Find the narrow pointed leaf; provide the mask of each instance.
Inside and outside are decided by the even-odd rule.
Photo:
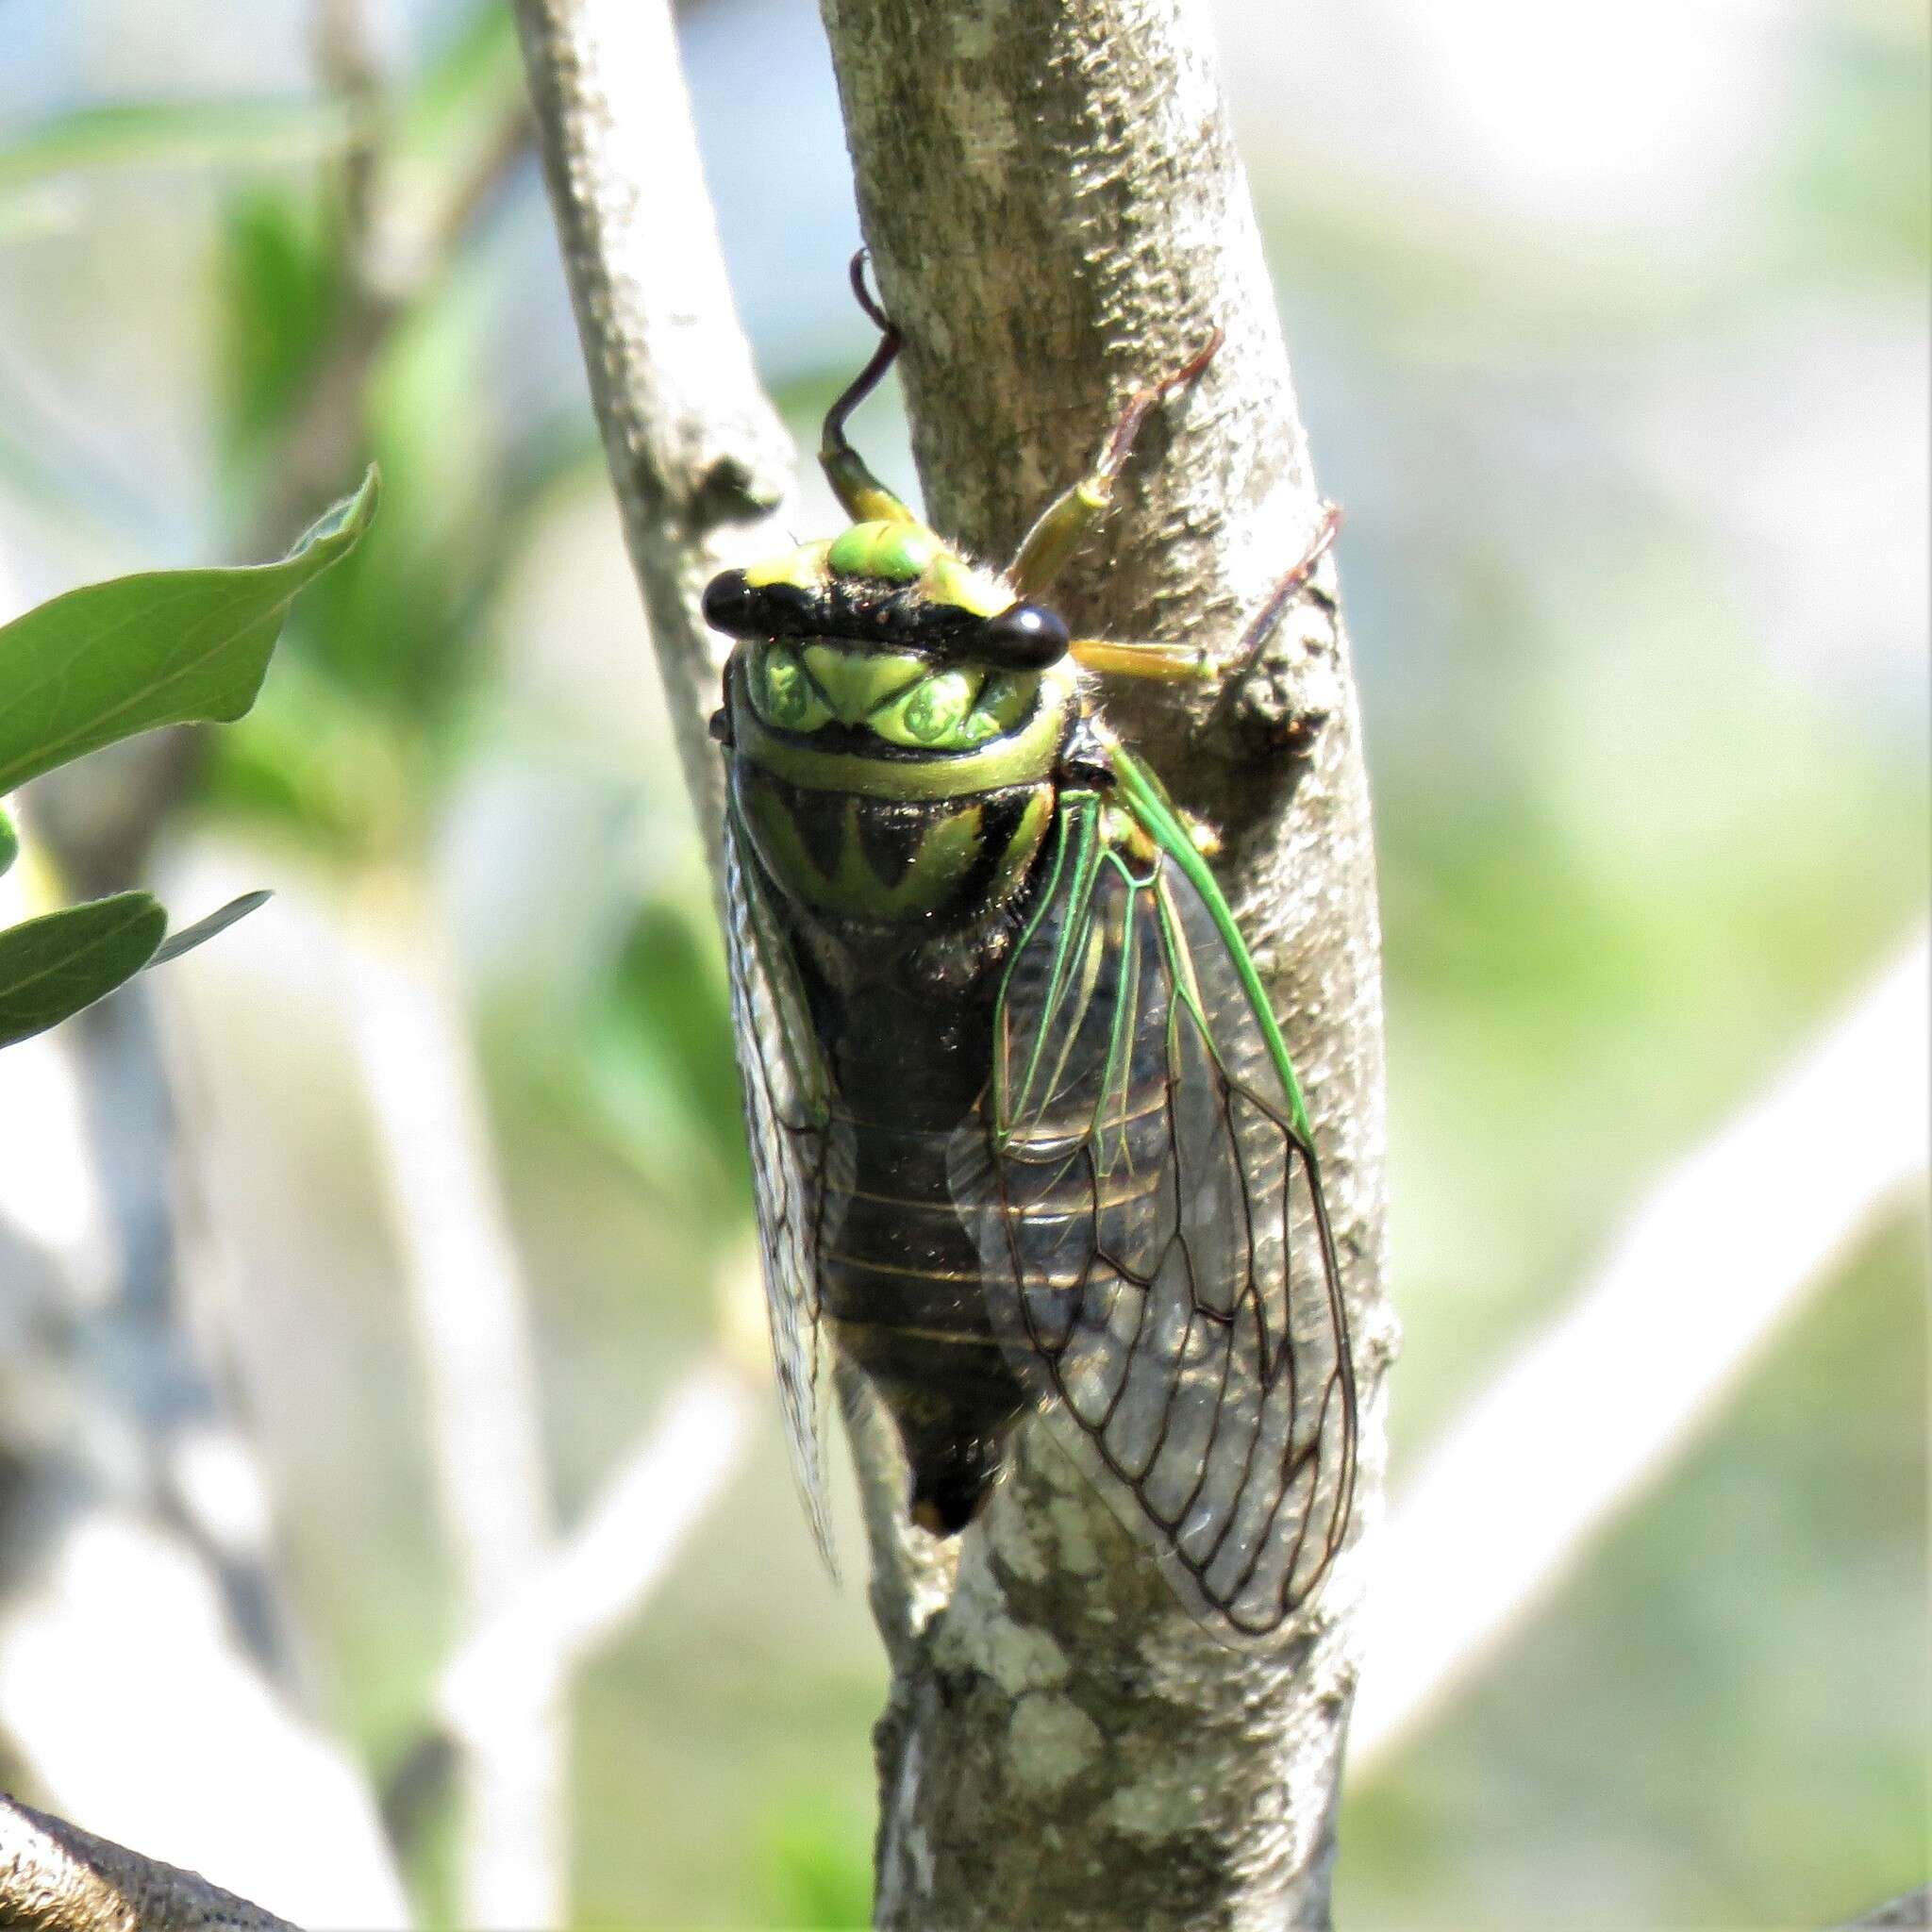
[[[0,874],[4,874],[10,867],[18,854],[19,847],[17,834],[10,819],[4,808],[0,808]]]
[[[0,932],[0,1047],[12,1044],[63,1021],[124,984],[154,958],[165,933],[166,914],[160,904],[146,892],[127,891],[33,918]]]
[[[332,509],[278,562],[261,566],[147,573],[86,586],[48,601],[0,629],[0,794],[47,770],[144,729],[191,722],[229,722],[243,715],[254,701],[291,601],[306,585],[356,546],[374,515],[378,485],[373,469],[356,494]]]
[[[242,894],[191,924],[169,934],[148,962],[148,966],[158,966],[176,958],[216,936],[267,902],[273,895],[270,891],[258,890]]]

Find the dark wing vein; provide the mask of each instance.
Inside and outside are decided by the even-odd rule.
[[[1259,1638],[1277,1628],[1313,1591],[1341,1544],[1352,1502],[1356,1425],[1351,1361],[1335,1251],[1291,1075],[1276,1060],[1225,926],[1171,850],[1132,858],[1094,793],[1066,793],[1043,902],[1018,944],[1001,993],[989,1114],[963,1132],[953,1160],[954,1192],[980,1244],[992,1321],[1018,1373],[1043,1398],[1043,1416],[1130,1526],[1156,1550],[1183,1601],[1222,1634]]]

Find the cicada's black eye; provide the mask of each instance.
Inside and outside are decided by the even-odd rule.
[[[735,638],[794,634],[812,618],[814,608],[811,593],[803,587],[780,581],[758,586],[750,585],[743,571],[727,571],[713,578],[704,591],[701,607],[707,624]]]
[[[1069,649],[1070,635],[1064,621],[1054,611],[1042,606],[1021,603],[986,620],[979,641],[979,654],[1005,669],[1023,671],[1041,670],[1058,661]]]
[[[728,635],[746,635],[743,628],[755,598],[742,572],[734,570],[720,574],[707,585],[702,597],[702,613],[707,625]]]

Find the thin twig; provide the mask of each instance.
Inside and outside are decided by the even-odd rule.
[[[360,136],[344,157],[341,168],[347,285],[342,311],[280,439],[274,476],[254,525],[262,545],[272,545],[299,525],[309,504],[331,500],[367,459],[366,391],[402,321],[432,295],[454,263],[479,213],[512,173],[529,145],[530,125],[525,102],[513,101],[466,173],[445,195],[428,199],[392,194],[384,138],[392,132],[367,0],[324,0],[316,21],[319,78],[326,91],[358,101]]]
[[[575,1671],[633,1620],[670,1570],[689,1535],[708,1515],[742,1461],[758,1409],[740,1372],[711,1360],[687,1374],[645,1436],[622,1459],[600,1497],[549,1558],[526,1577],[494,1618],[473,1636],[441,1674],[436,1706],[450,1732],[460,1740],[491,1727],[505,1705],[542,1707],[561,1697]]]
[[[442,938],[415,883],[392,874],[384,892],[370,891],[350,955],[354,996],[348,1017],[376,1136],[428,1397],[428,1427],[441,1511],[456,1558],[459,1614],[466,1628],[479,1630],[499,1615],[548,1553],[551,1523],[526,1286],[492,1162],[487,1106]],[[568,1715],[559,1700],[541,1707],[499,1706],[494,1727],[472,1726],[458,1769],[464,1798],[458,1878],[463,1924],[481,1928],[559,1924],[566,1914]]]
[[[1517,1355],[1435,1447],[1393,1514],[1380,1554],[1369,1659],[1354,1726],[1352,1766],[1358,1774],[1402,1746],[1474,1674],[1616,1517],[1640,1500],[1765,1346],[1884,1213],[1924,1182],[1928,1159],[1927,944],[1921,937],[1783,1074],[1670,1173],[1632,1216],[1604,1264],[1565,1313]]]
[[[791,443],[760,387],[730,297],[679,67],[674,22],[662,0],[517,0],[516,8],[545,172],[595,408],[673,720],[685,778],[714,858],[723,822],[723,764],[704,724],[718,702],[723,643],[703,623],[698,597],[711,575],[785,544],[778,512],[794,486]]]

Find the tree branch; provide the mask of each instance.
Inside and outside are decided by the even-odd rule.
[[[1205,10],[1188,0],[1014,0],[992,25],[977,9],[917,0],[822,0],[843,99],[864,226],[887,306],[908,334],[905,376],[922,479],[936,525],[994,557],[1007,555],[1045,498],[1077,475],[1128,392],[1182,362],[1220,325],[1228,339],[1197,390],[1149,423],[1114,508],[1058,601],[1083,632],[1221,642],[1225,649],[1307,545],[1321,515],[1256,225],[1211,70]],[[951,1603],[900,1656],[881,1743],[880,1925],[946,1927],[1324,1924],[1338,1760],[1358,1657],[1358,1555],[1348,1554],[1294,1639],[1263,1657],[1219,1650],[1174,1606],[1086,1485],[1037,1442],[993,1506],[985,1536],[968,1534]],[[1346,651],[1324,571],[1321,595],[1291,608],[1253,681],[1231,692],[1109,699],[1109,716],[1225,842],[1221,879],[1250,938],[1308,1090],[1351,1307],[1367,1410],[1357,1525],[1375,1516],[1383,1459],[1379,1387],[1393,1331],[1381,1297],[1383,1108],[1377,923],[1366,792]],[[896,1513],[878,1557],[886,1573],[917,1576],[924,1540]]]
[[[636,1617],[737,1472],[749,1439],[754,1398],[738,1368],[711,1357],[687,1374],[645,1433],[621,1459],[600,1494],[546,1562],[527,1575],[495,1618],[472,1635],[441,1674],[435,1703],[451,1734],[461,1739],[490,1728],[494,1711],[505,1705],[541,1707],[566,1695],[574,1674]]]
[[[197,1874],[154,1860],[0,1795],[0,1924],[28,1932],[294,1932],[288,1923],[208,1882]]]
[[[455,1564],[458,1614],[471,1633],[500,1614],[552,1550],[552,1520],[527,1288],[492,1158],[487,1107],[455,975],[427,892],[401,871],[377,875],[365,886],[347,943],[354,995],[348,1017],[389,1196],[390,1218],[425,1384],[427,1426],[440,1513]],[[478,1932],[559,1924],[568,1911],[568,1713],[561,1696],[505,1702],[463,1734],[459,1766],[462,1800],[456,1857],[461,1918]]]
[[[698,823],[715,859],[723,828],[723,764],[704,727],[718,700],[724,650],[700,615],[698,598],[712,574],[785,544],[774,515],[794,487],[791,441],[758,385],[728,291],[677,58],[671,10],[655,0],[515,0],[542,158],[596,413]]]
[[[1186,359],[1218,325],[1228,341],[1197,391],[1150,423],[1113,514],[1061,601],[1077,622],[1118,636],[1233,640],[1308,542],[1320,518],[1251,209],[1188,0],[1012,0],[994,27],[972,8],[923,0],[825,0],[866,225],[886,299],[909,337],[906,374],[921,468],[938,526],[996,555],[1086,462],[1128,391]],[[1034,1924],[1076,1927],[1325,1923],[1336,1774],[1358,1654],[1359,1553],[1353,1546],[1294,1637],[1271,1656],[1223,1652],[1180,1610],[1100,1502],[1049,1447],[1028,1445],[982,1529],[945,1548],[908,1527],[891,1436],[845,1380],[876,1563],[873,1595],[895,1666],[891,1703],[881,1725],[880,1924],[934,1931]],[[625,0],[517,0],[545,161],[597,410],[702,825],[716,841],[721,763],[701,731],[721,655],[695,617],[695,596],[712,571],[753,551],[736,526],[775,504],[787,470],[731,316],[680,92],[667,10]],[[1224,835],[1224,882],[1252,941],[1309,1091],[1356,1332],[1367,1412],[1357,1528],[1375,1515],[1382,1463],[1379,1387],[1393,1334],[1381,1296],[1383,1136],[1377,930],[1365,785],[1330,573],[1291,608],[1239,691],[1135,700],[1113,714],[1190,806]]]

